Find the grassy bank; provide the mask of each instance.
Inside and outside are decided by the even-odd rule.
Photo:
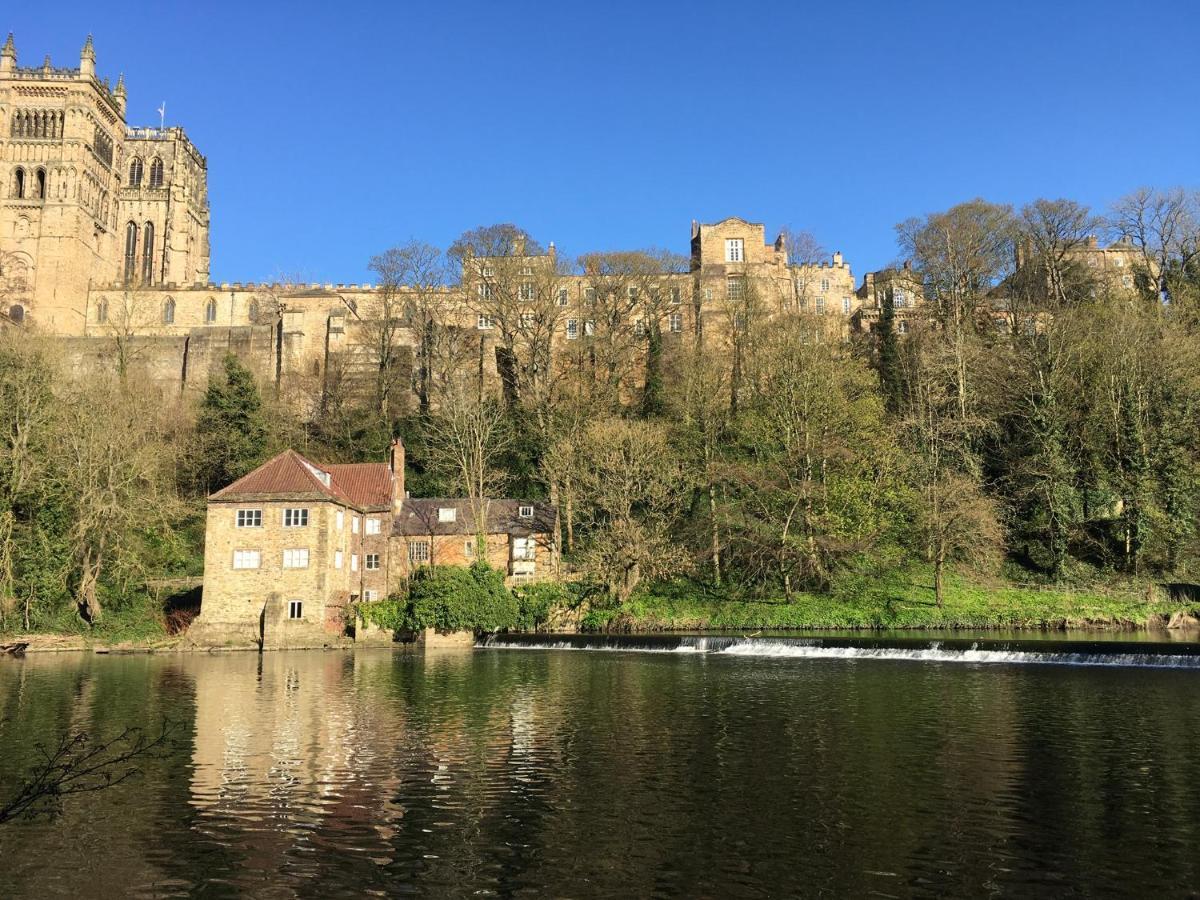
[[[918,571],[840,589],[835,595],[797,594],[790,601],[738,600],[707,594],[693,585],[676,584],[639,595],[618,608],[593,609],[581,624],[586,630],[631,631],[779,630],[792,629],[901,629],[1096,628],[1119,629],[1142,628],[1177,611],[1189,611],[1186,605],[1147,601],[1145,588],[1075,590],[1021,587],[1001,583],[982,585],[954,575],[947,579],[944,607],[937,607],[931,580]]]

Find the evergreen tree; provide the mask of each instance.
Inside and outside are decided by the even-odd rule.
[[[263,462],[266,453],[267,427],[259,391],[252,374],[233,354],[225,356],[223,376],[211,380],[201,405],[196,425],[198,447],[200,454],[196,471],[203,486],[209,492],[225,486],[246,474]]]
[[[895,326],[894,291],[890,288],[885,292],[881,302],[881,311],[877,337],[878,343],[876,362],[884,404],[889,413],[897,414],[901,407],[900,364]]]

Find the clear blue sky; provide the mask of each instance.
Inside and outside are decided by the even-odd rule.
[[[1018,204],[1040,196],[1068,196],[1099,207],[1141,184],[1200,186],[1200,3],[1190,2],[780,2],[485,2],[124,4],[102,10],[94,3],[12,1],[0,15],[0,30],[15,31],[20,65],[37,65],[48,52],[59,65],[75,65],[85,35],[94,32],[100,74],[127,76],[130,124],[156,124],[158,102],[167,100],[167,124],[182,124],[209,161],[214,280],[246,281],[293,273],[310,280],[362,282],[370,254],[414,236],[444,246],[468,227],[512,220],[567,253],[655,246],[686,252],[691,218],[712,222],[731,214],[766,223],[769,237],[782,225],[810,229],[829,250],[842,249],[858,277],[895,259],[894,223],[975,196]]]

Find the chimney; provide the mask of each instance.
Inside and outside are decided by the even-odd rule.
[[[389,456],[389,467],[392,477],[392,515],[398,515],[405,498],[405,451],[402,441],[397,437],[391,442]]]
[[[839,251],[835,251],[832,258],[834,267],[839,267],[843,265],[843,254]]]

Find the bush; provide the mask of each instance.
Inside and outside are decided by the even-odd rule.
[[[405,614],[406,626],[414,630],[432,627],[442,631],[478,630],[493,631],[514,627],[518,617],[517,601],[505,586],[503,574],[480,562],[469,567],[437,566],[425,568],[417,572],[410,582]]]
[[[513,590],[517,603],[518,611],[516,624],[519,629],[527,631],[535,631],[547,623],[554,609],[572,606],[573,596],[564,585],[554,582],[538,582],[519,586]]]

